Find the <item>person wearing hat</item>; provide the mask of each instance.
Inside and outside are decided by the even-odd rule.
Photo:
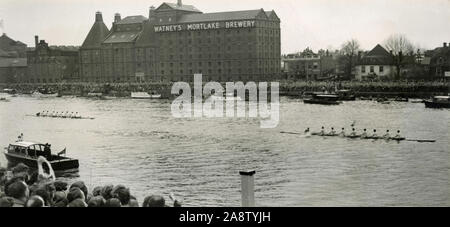
[[[30,179],[29,172],[29,167],[26,165],[22,163],[19,163],[19,164],[12,168],[12,173],[14,178],[20,178],[24,181],[26,182]]]

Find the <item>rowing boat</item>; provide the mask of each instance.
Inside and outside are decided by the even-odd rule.
[[[95,118],[89,117],[75,117],[59,116],[45,116],[29,115],[25,115],[29,117],[46,118],[53,118],[66,119],[83,120],[95,120]]]

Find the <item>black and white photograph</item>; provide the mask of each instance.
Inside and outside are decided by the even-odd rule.
[[[167,211],[188,208],[231,208],[220,216],[181,211],[174,221],[197,223],[227,222],[270,223],[277,215],[257,208],[343,207],[450,207],[450,0],[440,0],[125,0],[0,0],[0,207],[166,207]],[[235,213],[232,208],[254,208],[253,212]]]

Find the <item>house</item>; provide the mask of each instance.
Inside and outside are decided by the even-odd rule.
[[[377,79],[381,80],[394,78],[396,74],[396,67],[394,63],[394,56],[379,44],[368,53],[359,59],[355,69],[355,79],[362,81],[363,80],[368,80]]]

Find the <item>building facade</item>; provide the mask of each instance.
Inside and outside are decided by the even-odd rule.
[[[394,79],[396,72],[396,67],[394,63],[394,56],[384,48],[380,45],[378,45],[368,53],[360,58],[355,68],[355,80],[371,80],[375,79],[379,80]]]
[[[27,51],[28,73],[27,79],[21,82],[28,83],[55,83],[67,81],[75,81],[79,80],[79,55],[78,48],[74,47],[51,47],[43,40],[39,40],[38,36],[35,36],[35,49]]]
[[[203,13],[193,6],[185,5],[179,0],[177,4],[164,3],[157,8],[151,7],[149,11],[149,17],[139,16],[132,16],[121,19],[120,15],[116,14],[112,28],[109,32],[102,20],[101,14],[97,13],[95,23],[80,50],[82,72],[81,77],[82,81],[101,82],[131,82],[154,81],[192,81],[194,73],[202,73],[204,80],[213,81],[265,81],[278,79],[281,66],[280,20],[274,11],[267,12],[262,9],[256,10],[213,13]]]
[[[302,52],[295,54],[290,54],[282,57],[283,67],[284,79],[293,80],[319,80],[334,77],[337,73],[338,62],[334,56],[327,51],[321,54],[314,53],[313,51],[308,48]]]
[[[26,55],[27,45],[19,41],[13,40],[4,33],[0,38],[0,83],[18,83],[26,79],[27,71],[27,62]]]

